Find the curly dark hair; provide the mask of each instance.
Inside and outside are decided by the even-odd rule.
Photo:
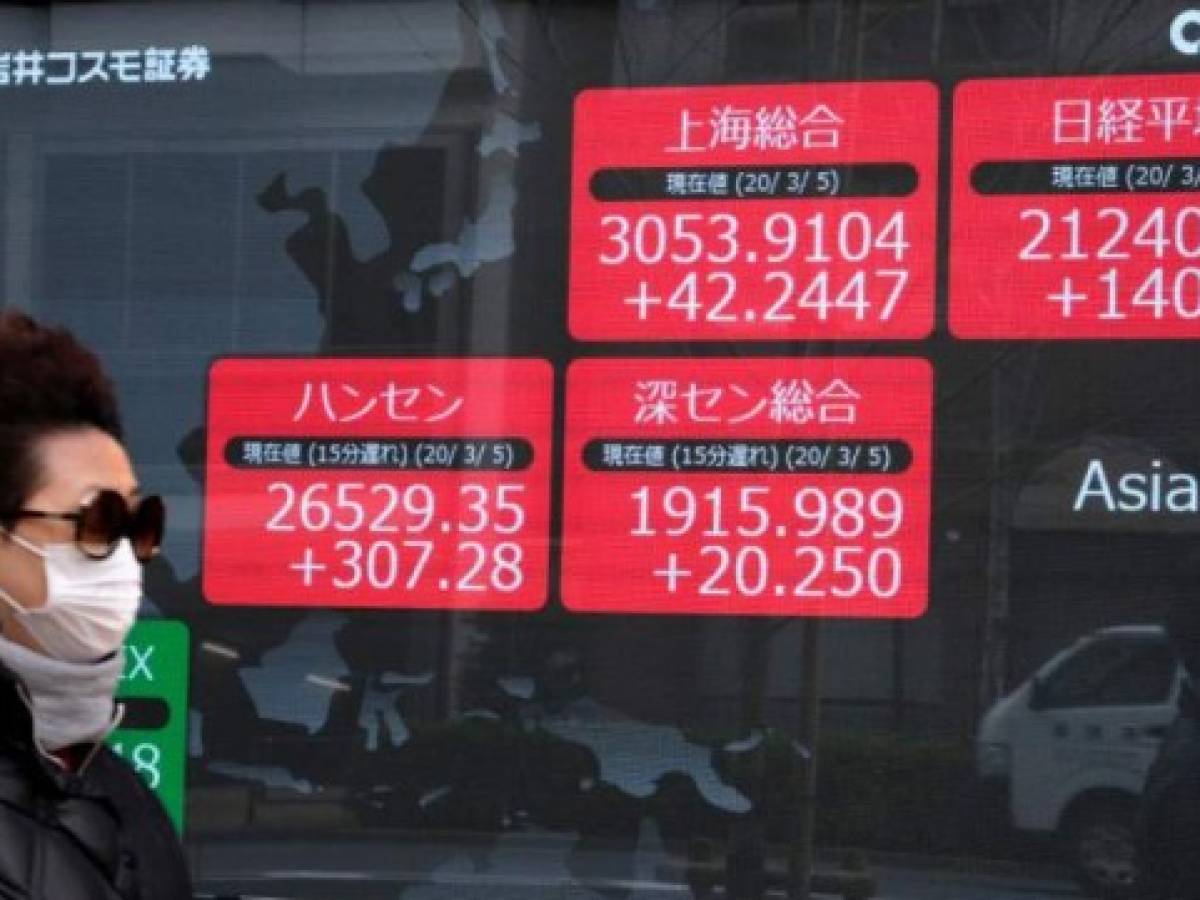
[[[119,440],[123,437],[114,389],[95,355],[65,329],[41,326],[25,313],[0,310],[0,525],[11,529],[15,514],[35,488],[39,475],[34,449],[40,438],[60,430],[91,426],[99,429]]]

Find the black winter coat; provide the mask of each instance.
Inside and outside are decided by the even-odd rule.
[[[90,761],[76,774],[68,773],[41,756],[33,746],[30,714],[16,692],[12,675],[0,666],[0,900],[188,900],[192,894],[181,845],[162,806],[137,775],[106,747],[99,747]]]

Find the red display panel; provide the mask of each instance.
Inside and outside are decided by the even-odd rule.
[[[218,360],[210,370],[202,584],[208,601],[216,604],[532,610],[544,605],[547,594],[552,369],[546,361],[529,359],[231,359]]]
[[[926,360],[908,358],[776,359],[584,359],[568,371],[562,590],[564,604],[571,610],[620,613],[735,614],[899,618],[919,616],[927,606],[932,372]]]
[[[568,328],[579,340],[751,340],[923,338],[933,327],[938,97],[933,85],[922,82],[855,83],[587,90],[575,98]]]
[[[962,338],[1200,338],[1200,75],[1162,75],[978,80],[959,84],[954,97],[953,179],[949,306],[951,332]]]

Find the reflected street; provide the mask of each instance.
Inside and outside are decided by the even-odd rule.
[[[489,846],[449,840],[444,843],[350,839],[284,845],[267,842],[196,842],[196,849],[211,877],[198,886],[202,894],[273,898],[341,898],[351,882],[356,900],[567,900],[692,898],[692,889],[680,880],[678,862],[655,847],[654,827],[644,826],[632,863],[627,852],[590,849],[581,854],[574,836],[542,833],[508,834]],[[869,865],[878,885],[876,900],[1029,900],[1033,898],[1084,897],[1065,870],[985,862],[970,870],[964,863],[951,870],[916,859]],[[783,891],[769,891],[767,898],[784,898]],[[711,897],[727,896],[717,887]],[[813,894],[814,900],[835,895]]]

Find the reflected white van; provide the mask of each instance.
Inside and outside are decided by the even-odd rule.
[[[976,764],[980,777],[1003,784],[1012,825],[1021,831],[1059,835],[1080,881],[1095,897],[1127,896],[1134,881],[1133,829],[1139,797],[1163,735],[1175,717],[1182,673],[1161,626],[1130,625],[1102,629],[1087,635],[1049,660],[1029,679],[994,704],[982,719],[977,737]]]

